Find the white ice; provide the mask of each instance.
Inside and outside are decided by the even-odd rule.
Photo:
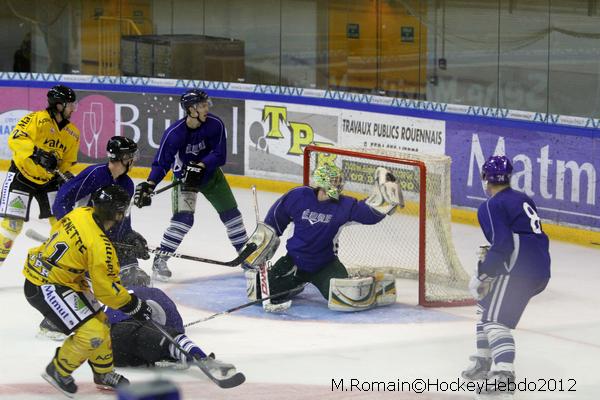
[[[389,398],[404,399],[472,399],[474,395],[467,392],[431,392],[420,395],[409,392],[343,392],[332,390],[332,380],[387,381],[410,381],[417,378],[450,382],[456,381],[474,350],[475,307],[437,309],[456,317],[453,321],[352,324],[317,321],[291,321],[245,317],[237,312],[189,327],[187,334],[208,352],[214,351],[220,359],[233,363],[247,376],[247,382],[238,388],[226,390],[219,389],[205,378],[199,370],[163,371],[140,369],[120,369],[132,382],[148,381],[161,376],[177,383],[185,399],[363,399]],[[562,380],[563,392],[517,392],[514,399],[600,399],[600,377],[596,369],[600,354],[600,270],[598,260],[600,250],[554,241],[551,245],[553,275],[547,290],[532,300],[514,334],[517,348],[516,366],[518,379],[540,383],[548,379]],[[22,292],[23,278],[21,271],[27,249],[37,244],[22,234],[0,271],[0,300],[2,308],[0,339],[0,399],[60,399],[65,398],[40,378],[40,373],[51,358],[58,343],[36,338],[40,316],[26,301]],[[180,247],[179,252],[215,259],[229,259],[235,256],[218,216],[203,198],[197,206],[196,223]],[[170,218],[170,196],[165,194],[155,197],[153,207],[132,211],[134,228],[144,234],[151,245],[158,245]],[[180,260],[170,260],[174,276],[172,282],[157,285],[175,294],[180,283],[201,277],[233,273],[229,268]],[[459,256],[467,268],[475,264],[475,248],[484,241],[478,227],[454,224],[452,230]],[[113,395],[100,392],[93,386],[90,368],[85,364],[73,374],[80,388],[77,399],[110,399]],[[254,213],[250,189],[233,189],[249,231],[254,228]],[[400,282],[399,302],[413,306],[417,303],[416,283]],[[205,310],[179,306],[185,322],[196,320],[221,310]],[[259,191],[260,206],[262,215],[280,194]],[[47,233],[48,223],[37,220],[37,209],[35,205],[31,220],[24,227]],[[141,264],[149,272],[150,260]],[[576,392],[567,392],[573,385]]]

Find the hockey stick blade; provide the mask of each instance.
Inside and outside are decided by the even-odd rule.
[[[257,249],[257,245],[254,243],[248,243],[235,259],[228,261],[223,261],[205,258],[170,252],[156,248],[147,248],[148,252],[161,256],[165,256],[207,263],[231,267],[237,267],[253,252]],[[131,248],[136,247],[129,244],[117,242],[113,244],[118,247]]]
[[[218,386],[224,389],[232,388],[240,385],[244,383],[246,379],[244,374],[240,372],[237,372],[232,376],[220,379],[214,376],[211,372],[201,361],[198,360],[193,363],[198,366],[206,376]]]
[[[242,373],[238,372],[229,377],[220,379],[213,375],[209,368],[203,363],[201,359],[197,359],[192,363],[195,365],[212,381],[220,387],[226,389],[238,386],[245,382],[245,377]],[[177,342],[173,338],[163,327],[151,319],[147,320],[152,324],[154,328],[160,332],[164,337],[180,351],[187,356],[191,357],[189,353]]]
[[[25,235],[26,236],[36,241],[41,242],[45,242],[48,238],[49,237],[38,232],[33,229],[30,228],[26,230]]]
[[[294,288],[272,295],[267,298],[254,300],[231,308],[221,312],[213,314],[207,317],[185,324],[184,327],[186,328],[193,325],[210,320],[222,315],[226,315],[245,308],[262,303],[263,301],[278,298],[306,286],[306,283],[305,283]]]

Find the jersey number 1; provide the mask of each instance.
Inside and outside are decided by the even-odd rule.
[[[531,205],[526,202],[523,203],[523,208],[526,214],[529,218],[530,220],[530,225],[532,229],[533,232],[537,234],[541,234],[542,232],[540,219],[536,212],[531,206]]]

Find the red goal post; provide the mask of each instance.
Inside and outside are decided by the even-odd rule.
[[[381,148],[340,148],[309,145],[304,149],[303,183],[310,186],[312,173],[317,166],[327,163],[333,163],[342,169],[344,178],[344,193],[364,200],[373,188],[375,167],[382,166],[388,168],[399,180],[407,206],[374,226],[354,225],[342,228],[339,237],[338,256],[352,274],[367,275],[379,272],[391,273],[398,278],[418,279],[419,305],[431,307],[473,305],[474,301],[468,291],[469,276],[461,265],[453,245],[450,230],[450,158],[446,156],[427,155],[407,153]]]

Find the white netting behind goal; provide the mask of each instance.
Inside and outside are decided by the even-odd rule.
[[[361,199],[366,198],[371,192],[374,181],[374,172],[377,167],[382,166],[392,171],[401,183],[406,206],[378,224],[371,226],[352,224],[344,227],[339,237],[338,255],[351,273],[370,274],[380,271],[394,274],[398,278],[419,279],[419,304],[437,306],[471,304],[472,300],[467,288],[469,277],[459,261],[452,240],[450,229],[450,157],[407,153],[379,148],[342,149],[308,146],[305,161],[305,180],[310,179],[315,167],[324,163],[334,163],[344,171],[344,193]],[[421,167],[426,169],[426,187],[422,187]],[[421,208],[421,201],[425,196],[425,213]]]

